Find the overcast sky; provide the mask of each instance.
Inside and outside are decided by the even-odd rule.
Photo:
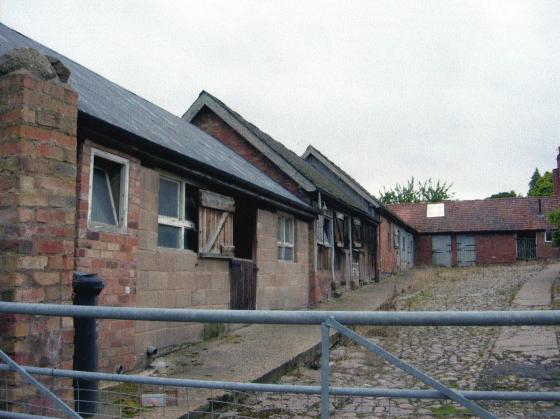
[[[497,192],[512,189],[525,195],[529,179],[536,166],[542,171],[552,169],[560,141],[560,2],[470,1],[335,2],[319,1],[58,1],[0,0],[0,19],[4,23],[179,116],[189,107],[202,89],[211,92],[256,125],[299,154],[311,143],[376,195],[382,187],[405,182],[409,177],[442,179],[453,183],[456,199],[483,198]]]

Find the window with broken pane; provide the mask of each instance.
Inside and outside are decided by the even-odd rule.
[[[89,228],[113,231],[123,231],[126,227],[128,165],[128,161],[120,157],[98,150],[93,149],[92,152],[92,166],[90,184],[90,207],[88,223]]]
[[[190,185],[181,180],[175,179],[169,177],[161,176],[160,180],[158,202],[158,246],[169,248],[188,249],[194,251],[198,251],[198,232],[197,228],[198,216],[198,190]]]

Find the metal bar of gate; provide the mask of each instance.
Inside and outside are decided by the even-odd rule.
[[[214,323],[287,324],[314,324],[319,325],[331,317],[346,325],[424,326],[534,326],[560,325],[560,310],[504,311],[419,311],[413,312],[353,311],[309,311],[225,310],[181,309],[146,308],[98,306],[94,307],[69,305],[0,302],[0,313],[38,315],[68,317],[81,317],[106,319]]]
[[[76,419],[82,419],[79,415],[65,403],[47,388],[29,374],[28,372],[1,350],[0,351],[0,358],[9,366],[10,370],[17,372],[26,381],[37,389],[41,393],[45,395],[46,397],[52,401],[62,410],[69,416]]]
[[[332,318],[326,322],[329,327],[332,327],[345,336],[353,340],[391,364],[406,372],[419,380],[437,390],[452,400],[462,405],[483,418],[488,419],[498,419],[494,415],[454,390],[448,387],[417,369],[411,365],[393,355],[376,344],[368,340],[344,326]],[[328,411],[325,417],[328,418]]]
[[[330,357],[329,352],[330,348],[329,333],[329,329],[328,324],[325,322],[321,324],[321,419],[328,419],[329,411],[329,359]]]
[[[188,388],[196,388],[219,389],[246,392],[259,392],[321,395],[321,386],[253,383],[225,381],[201,380],[134,375],[80,371],[28,366],[20,366],[31,374],[67,378],[78,378],[101,381],[141,384],[160,386],[168,386]],[[329,390],[330,395],[346,396],[405,398],[432,399],[447,399],[441,393],[435,390],[405,389],[376,388],[372,387],[338,387],[332,386]],[[560,402],[560,392],[533,392],[511,391],[457,391],[457,392],[472,400],[531,401],[543,401]],[[0,371],[4,372],[11,371],[8,365],[0,364]]]

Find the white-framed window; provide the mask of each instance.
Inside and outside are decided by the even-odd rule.
[[[278,214],[277,219],[277,244],[278,260],[294,261],[295,230],[294,232],[295,224],[294,217],[287,214]]]
[[[197,227],[198,217],[198,190],[180,179],[161,175],[159,185],[158,208],[158,246],[167,248],[188,249],[194,251],[198,251],[198,231]]]
[[[544,242],[547,243],[551,243],[553,241],[553,237],[552,230],[547,230],[545,231]]]
[[[90,170],[89,191],[88,228],[96,230],[125,233],[127,228],[128,192],[129,160],[98,149],[92,149]]]

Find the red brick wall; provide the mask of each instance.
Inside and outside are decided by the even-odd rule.
[[[304,200],[308,200],[304,193],[300,190],[298,185],[271,161],[214,113],[205,106],[195,117],[191,122],[201,129],[214,137],[265,173],[271,178],[291,192]]]
[[[428,266],[432,264],[432,236],[428,234],[419,234],[415,236],[415,266]]]
[[[476,256],[477,264],[506,263],[512,263],[517,260],[516,253],[516,237],[515,233],[488,233],[484,234],[475,234],[476,246]]]
[[[545,243],[544,240],[545,236],[545,232],[537,232],[537,256],[539,259],[556,258],[560,258],[560,247],[553,247],[551,243]]]
[[[451,234],[451,260],[452,266],[457,266],[457,235],[455,234]]]
[[[397,272],[397,249],[395,248],[394,237],[394,233],[395,225],[381,215],[380,220],[381,222],[379,226],[379,270],[381,274],[393,273]]]
[[[68,85],[40,79],[27,70],[21,69],[0,77],[0,300],[21,302],[62,304],[70,302],[72,273],[74,268],[76,150],[77,96]],[[73,339],[72,320],[68,318],[15,315],[0,315],[0,348],[20,364],[57,368],[72,368]],[[35,407],[25,413],[43,413],[42,407],[53,407],[47,399],[36,397],[37,393],[15,378],[16,386],[11,385],[6,400],[32,403]],[[60,389],[55,391],[61,396],[68,397],[68,391],[62,390],[72,384],[68,380],[56,379],[51,383]],[[19,407],[13,406],[15,412]]]
[[[128,155],[96,145],[86,138],[80,145],[77,188],[78,194],[76,261],[76,270],[92,273],[98,273],[105,283],[105,287],[99,298],[99,305],[120,306],[136,306],[136,282],[137,274],[135,258],[138,244],[138,225],[140,197],[139,161]],[[92,230],[88,228],[87,221],[89,202],[89,185],[92,147],[124,158],[129,160],[128,191],[128,217],[126,234]],[[130,320],[100,320],[98,324],[99,342],[99,369],[105,371],[114,372],[117,365],[122,365],[126,371],[134,367],[137,361],[134,355],[134,322]]]
[[[70,301],[70,286],[74,264],[74,246],[77,96],[68,85],[38,79],[25,69],[0,77],[0,84],[0,300],[40,303],[66,303]],[[72,320],[57,318],[17,316],[0,317],[0,346],[19,363],[30,365],[69,368],[71,364],[73,334],[71,332]]]

